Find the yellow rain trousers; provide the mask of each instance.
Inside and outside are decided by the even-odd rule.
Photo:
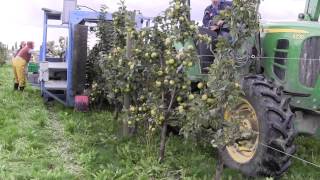
[[[19,84],[19,87],[25,87],[26,83],[26,70],[25,70],[27,63],[23,58],[16,56],[12,61],[14,76],[16,85],[17,84]]]

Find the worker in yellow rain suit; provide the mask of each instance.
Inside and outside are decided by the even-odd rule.
[[[34,43],[29,41],[26,46],[19,51],[16,56],[13,60],[12,62],[15,80],[14,89],[17,90],[23,91],[26,85],[26,67],[32,56],[32,54],[34,47]]]
[[[26,42],[25,41],[21,41],[19,49],[15,52],[14,53],[12,61],[12,64],[14,60],[19,52],[26,46]],[[15,77],[14,90],[18,90],[19,86],[18,78],[17,77],[15,71],[15,67],[13,66],[14,73]]]

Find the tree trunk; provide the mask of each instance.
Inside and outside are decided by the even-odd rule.
[[[123,135],[124,137],[128,137],[129,135],[129,127],[128,122],[126,118],[124,118],[123,121],[123,125],[122,129]],[[130,104],[130,98],[128,94],[124,95],[124,108],[126,112],[129,112]]]
[[[118,104],[114,105],[115,108],[114,109],[114,119],[117,121],[119,117],[119,114],[120,108]]]
[[[166,143],[167,126],[167,124],[166,119],[165,122],[163,124],[161,132],[160,150],[159,158],[159,162],[162,163],[164,160],[165,153]]]
[[[169,118],[170,118],[171,112],[176,95],[176,88],[171,92],[171,96],[169,105],[165,113],[163,126],[161,132],[160,152],[160,156],[159,159],[160,163],[162,163],[164,159],[165,153],[166,138],[168,122]],[[167,104],[165,102],[165,94],[163,91],[162,96],[163,104]]]
[[[221,156],[218,152],[218,155],[216,167],[216,171],[215,175],[214,180],[222,180],[224,167],[223,161]]]

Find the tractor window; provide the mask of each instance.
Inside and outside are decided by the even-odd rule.
[[[287,57],[288,53],[286,52],[275,52],[275,63],[282,64],[280,65],[285,65],[285,60]]]
[[[302,45],[302,48],[300,58],[299,74],[300,82],[307,87],[314,88],[320,74],[320,50],[319,52],[320,46],[320,38],[319,36],[317,37],[313,37],[306,39]]]
[[[277,66],[274,66],[274,72],[277,77],[281,80],[284,80],[285,78],[285,70]]]
[[[289,47],[289,41],[286,39],[279,39],[277,43],[277,49],[288,49]]]
[[[273,67],[275,75],[281,80],[284,80],[285,78],[285,69],[282,67],[281,66],[283,66],[286,64],[286,61],[288,57],[289,41],[290,40],[284,39],[279,39],[277,42],[275,51],[274,60],[274,67]]]

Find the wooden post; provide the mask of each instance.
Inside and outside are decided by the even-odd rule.
[[[126,49],[126,58],[129,59],[132,57],[132,44],[133,46],[132,38],[130,33],[127,34]],[[123,120],[123,136],[126,137],[130,136],[130,130],[127,119],[125,117]],[[131,101],[129,93],[126,93],[124,96],[124,108],[126,112],[129,112],[130,106],[130,101]],[[134,17],[135,16],[131,17],[134,21]]]
[[[188,16],[187,16],[190,21],[191,19],[191,0],[188,0],[187,3],[188,7],[190,7],[190,11],[188,12]]]

